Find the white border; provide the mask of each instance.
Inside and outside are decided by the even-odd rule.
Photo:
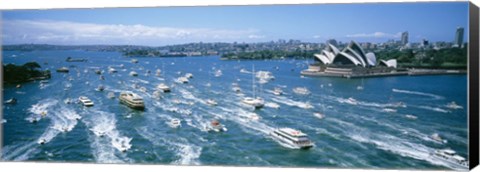
[[[93,8],[116,7],[148,7],[171,6],[196,6],[219,5],[250,5],[273,4],[310,4],[315,3],[319,4],[332,3],[363,3],[386,2],[433,2],[430,0],[245,0],[239,1],[205,0],[187,0],[165,1],[143,0],[2,0],[0,3],[0,10],[25,9],[45,9],[68,8]],[[291,168],[254,167],[204,166],[184,166],[162,165],[131,165],[91,164],[69,163],[43,163],[21,162],[0,162],[0,169],[3,171],[19,171],[38,172],[43,171],[54,172],[58,171],[61,172],[70,171],[74,172],[97,171],[108,172],[112,171],[117,172],[136,171],[140,172],[159,171],[196,171],[223,172],[227,171],[232,172],[243,172],[241,171],[258,172],[272,171],[279,172],[295,172],[293,171],[310,172],[323,170],[334,171],[374,171],[372,170],[350,169]],[[472,0],[472,2],[478,6],[480,5],[480,0]],[[444,2],[450,0],[432,0],[436,2]],[[473,171],[480,172],[480,167],[476,167]],[[457,1],[466,1],[464,0],[454,0]],[[399,170],[390,170],[394,172]]]

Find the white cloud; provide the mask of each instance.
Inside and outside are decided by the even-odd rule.
[[[138,24],[136,25],[80,23],[76,22],[44,20],[4,20],[3,23],[3,42],[7,44],[26,43],[70,44],[127,44],[150,45],[158,45],[189,42],[204,41],[242,41],[250,39],[260,39],[265,37],[260,34],[260,31],[254,29],[236,30],[201,28],[186,28],[164,27],[155,27]]]
[[[401,32],[400,32],[393,34],[381,32],[375,32],[373,33],[362,33],[346,35],[346,37],[351,38],[400,38],[401,36]]]

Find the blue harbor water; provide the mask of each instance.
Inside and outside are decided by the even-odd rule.
[[[300,71],[307,68],[308,61],[303,60],[223,61],[217,56],[203,57],[153,58],[137,58],[139,63],[132,63],[130,58],[123,57],[118,52],[91,52],[79,51],[39,51],[25,52],[3,51],[3,63],[23,64],[32,61],[38,62],[43,68],[52,70],[52,79],[41,85],[39,81],[24,83],[20,89],[12,85],[4,85],[3,100],[17,98],[18,104],[3,106],[3,137],[2,160],[11,161],[125,163],[199,165],[264,166],[348,168],[449,169],[453,167],[432,157],[430,153],[438,149],[451,148],[463,157],[467,157],[467,75],[406,76],[357,79],[300,77]],[[309,150],[292,149],[279,143],[268,134],[273,130],[282,127],[289,127],[305,132],[316,145]],[[258,71],[271,71],[275,79],[263,84],[256,83],[256,94],[265,100],[265,107],[255,110],[242,104],[242,98],[253,95],[252,82],[252,66]],[[132,91],[145,99],[146,111],[137,111],[119,103],[118,96],[121,91]],[[204,129],[213,119],[217,119],[229,129],[222,133],[209,132]],[[159,83],[165,83],[173,88],[170,93],[161,93],[159,98],[153,94]],[[96,104],[92,107],[84,107],[76,102],[79,96],[87,96]],[[191,72],[193,76],[188,84],[178,84],[175,79]],[[295,94],[292,90],[296,87],[305,87],[312,93],[308,95]],[[181,128],[172,128],[168,124],[174,117],[181,120]],[[65,62],[67,56],[89,59],[87,62]],[[119,145],[123,141],[132,147],[125,152],[119,151]],[[438,142],[430,137],[436,132],[448,142]],[[241,95],[232,91],[232,83],[237,83],[242,90]],[[447,104],[454,101],[464,108],[458,109],[447,108]],[[64,66],[71,68],[69,73],[58,73],[54,70]],[[284,94],[279,96],[272,94],[274,87],[282,88]],[[204,102],[211,98],[218,102],[218,106],[210,106]],[[95,136],[94,130],[108,131],[104,137]],[[103,70],[105,80],[101,80],[95,69]],[[108,73],[108,66],[116,68],[119,73]],[[100,85],[105,85],[105,91],[94,91]],[[116,98],[111,99],[106,96],[114,91]],[[133,77],[128,74],[134,70],[140,75]],[[261,118],[257,120],[249,118],[255,113]],[[38,144],[39,139],[45,139],[45,145]],[[156,76],[156,69],[161,69],[161,76]],[[318,118],[315,112],[323,114],[325,118]],[[31,123],[32,118],[39,118],[39,122]],[[71,99],[75,103],[67,104],[65,99]],[[356,99],[355,103],[349,102],[349,98]],[[418,117],[413,119],[405,115]],[[145,86],[146,90],[138,89]]]

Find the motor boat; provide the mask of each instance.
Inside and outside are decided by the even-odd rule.
[[[187,78],[193,78],[193,74],[191,73],[186,73],[185,76]]]
[[[207,99],[206,102],[206,104],[213,106],[216,106],[218,104],[215,100],[211,99]]]
[[[222,132],[226,132],[227,130],[227,128],[217,120],[212,120],[210,124],[211,125],[207,125],[206,128],[207,131]]]
[[[64,101],[65,104],[71,104],[73,102],[70,98],[66,98]]]
[[[96,91],[104,91],[105,87],[103,85],[99,85],[96,89]]]
[[[160,83],[157,87],[157,89],[162,90],[164,92],[170,92],[170,90],[171,92],[170,87],[163,83]]]
[[[146,109],[144,103],[143,98],[138,95],[131,92],[122,92],[119,97],[121,103],[122,103],[133,109],[142,110]]]
[[[56,70],[57,72],[68,73],[69,71],[70,70],[66,67],[63,67],[59,68]]]
[[[111,99],[115,98],[115,93],[113,92],[109,92],[107,95],[108,98]]]
[[[161,75],[161,71],[162,70],[158,69],[157,68],[155,76],[156,75],[158,77],[162,76]]]
[[[131,62],[134,63],[138,63],[138,60],[136,59],[132,59]]]
[[[88,97],[84,96],[80,96],[79,99],[80,102],[85,106],[90,107],[88,106],[93,106],[94,104]]]
[[[138,76],[138,73],[134,71],[132,71],[128,74],[131,76]]]
[[[397,112],[397,110],[395,109],[388,108],[384,108],[383,110],[384,112],[393,113]]]
[[[98,69],[95,69],[95,74],[99,74],[98,75],[102,74],[102,71]]]
[[[108,69],[109,73],[117,73],[117,70],[115,68],[111,67]]]
[[[238,93],[241,92],[241,88],[238,86],[233,86],[232,89],[233,91]]]
[[[308,149],[313,147],[314,143],[310,140],[306,134],[298,130],[297,130],[290,128],[280,128],[271,132],[270,135],[275,139],[290,146],[294,148],[301,149]]]
[[[181,122],[180,119],[175,118],[173,119],[169,122],[170,127],[175,128],[177,128],[181,126]]]
[[[319,112],[314,112],[313,115],[318,118],[321,119],[325,118],[325,116]]]
[[[6,99],[5,104],[16,104],[17,103],[17,99],[16,98],[12,98],[7,100]]]
[[[222,71],[220,70],[216,70],[214,75],[215,77],[219,77],[223,75]]]
[[[449,103],[445,106],[448,108],[453,109],[463,109],[463,107],[455,103],[457,102],[453,101]]]
[[[357,105],[358,104],[357,100],[351,97],[349,98],[345,101],[345,102],[352,105]]]
[[[365,88],[362,86],[357,86],[356,89],[359,90],[363,90]]]
[[[464,169],[468,169],[469,167],[469,162],[463,157],[457,154],[454,150],[448,149],[441,149],[437,150],[433,151],[435,152],[430,153],[431,156],[439,160],[451,165],[456,168]]]
[[[306,95],[310,94],[310,91],[305,87],[295,87],[293,90],[294,93],[301,95]]]
[[[274,87],[273,94],[278,96],[283,94],[283,90],[282,92],[281,88],[276,87],[275,89]]]
[[[264,106],[264,100],[258,97],[254,98],[250,97],[247,97],[245,98],[241,101],[245,104],[255,107],[256,109],[261,108]]]
[[[178,83],[188,83],[189,81],[187,77],[179,77],[177,80]]]
[[[46,139],[42,138],[38,140],[38,144],[41,144],[42,145],[46,143]]]
[[[416,120],[417,118],[417,116],[412,115],[408,114],[404,116],[409,119]]]
[[[447,143],[447,140],[444,139],[440,137],[441,136],[437,133],[433,133],[430,137],[431,139],[438,143],[445,144],[443,143]]]

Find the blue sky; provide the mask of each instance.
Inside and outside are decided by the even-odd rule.
[[[327,39],[333,38],[342,41],[355,40],[359,42],[384,42],[390,39],[400,39],[400,32],[408,31],[410,36],[410,42],[417,42],[424,38],[433,41],[453,41],[456,28],[460,26],[465,28],[468,34],[468,2],[451,2],[449,3],[386,3],[352,4],[286,5],[262,6],[179,7],[139,8],[83,9],[47,10],[26,10],[2,11],[2,36],[4,44],[32,43],[63,44],[125,44],[148,45],[162,45],[192,42],[259,42],[282,39],[298,39],[311,42],[323,42]]]

